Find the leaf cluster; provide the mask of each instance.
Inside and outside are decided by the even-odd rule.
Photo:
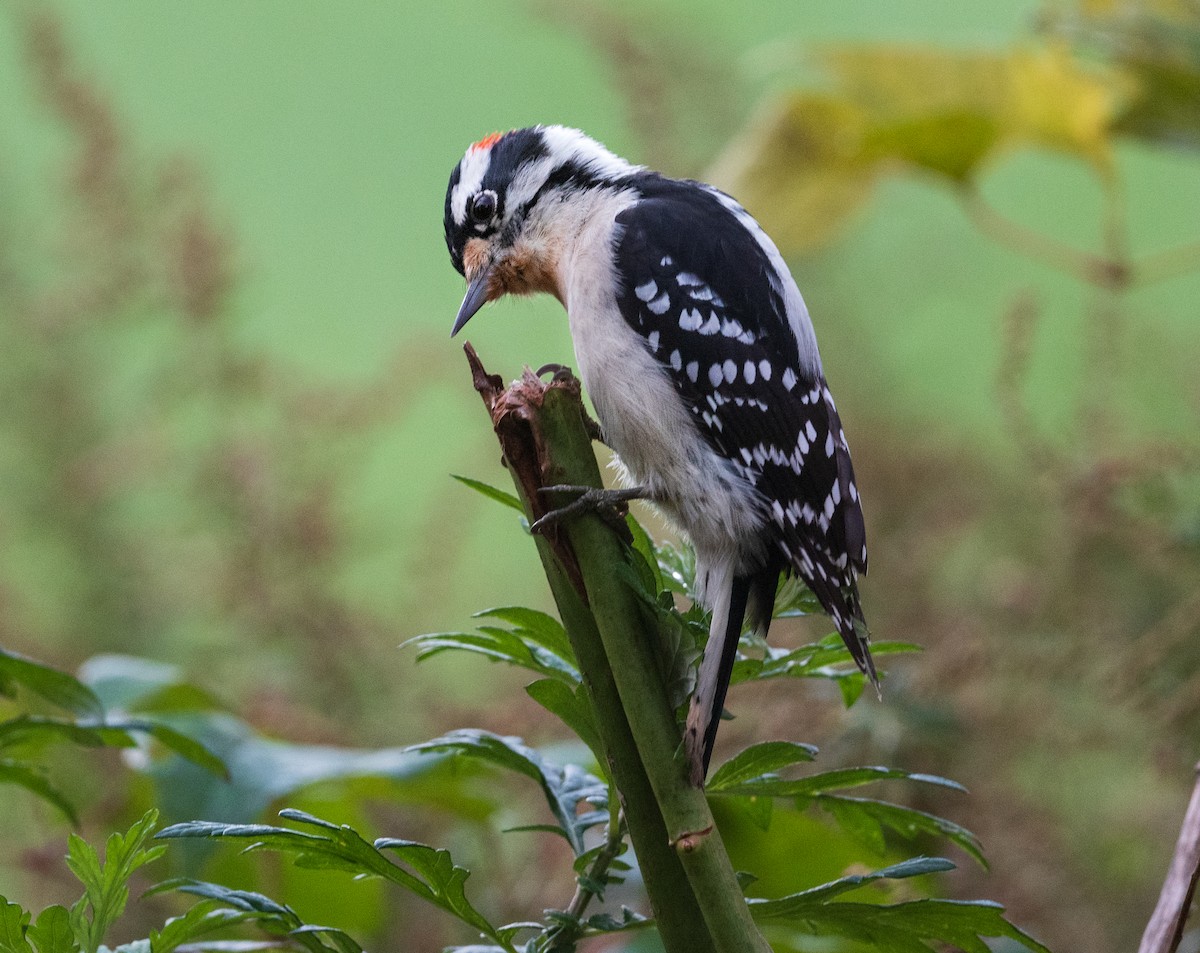
[[[0,647],[0,695],[13,700],[14,714],[0,722],[0,783],[16,784],[52,804],[77,826],[78,820],[74,807],[64,793],[49,778],[36,756],[45,746],[65,742],[84,747],[134,748],[145,745],[149,739],[218,777],[228,776],[223,762],[207,747],[169,725],[150,710],[133,714],[109,710],[94,691],[74,676]],[[63,713],[54,715],[35,714],[24,705],[18,705],[18,687]]]
[[[1200,120],[1194,105],[1200,95],[1200,16],[1192,6],[1159,1],[1119,10],[1105,4],[1055,5],[1043,18],[1039,33],[1009,49],[953,49],[879,42],[822,46],[812,56],[829,81],[820,88],[794,88],[771,100],[717,161],[708,176],[739,197],[785,249],[801,253],[820,247],[868,201],[875,183],[897,172],[920,172],[968,193],[996,159],[1021,148],[1050,150],[1083,161],[1105,182],[1113,176],[1113,147],[1122,136],[1189,148],[1200,148]]]

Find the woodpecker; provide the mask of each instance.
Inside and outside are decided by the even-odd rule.
[[[781,573],[799,575],[828,613],[858,666],[879,690],[856,580],[868,568],[864,522],[848,444],[825,376],[807,307],[775,244],[746,210],[727,194],[701,182],[673,179],[625,161],[579,130],[548,124],[492,134],[470,146],[451,174],[444,209],[445,237],[453,265],[469,282],[451,336],[486,303],[508,294],[550,293],[566,308],[579,371],[625,489],[620,497],[644,496],[680,528],[696,550],[696,597],[711,613],[710,633],[685,726],[684,745],[692,784],[703,786],[744,622],[765,637]]]

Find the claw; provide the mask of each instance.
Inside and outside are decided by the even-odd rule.
[[[570,379],[573,375],[572,369],[568,366],[556,363],[547,363],[538,368],[535,375],[540,378],[547,373],[552,373],[552,382],[559,382]]]
[[[562,507],[549,511],[531,525],[530,532],[539,533],[568,517],[587,512],[601,512],[610,511],[615,515],[619,514],[618,505],[633,499],[644,499],[649,496],[646,487],[635,487],[616,490],[611,490],[585,486],[569,485],[553,485],[539,488],[540,493],[573,493],[578,494],[576,499]]]

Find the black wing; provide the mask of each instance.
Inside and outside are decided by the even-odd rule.
[[[614,253],[622,284],[619,303],[624,320],[644,337],[647,347],[666,370],[706,439],[764,495],[773,512],[777,543],[788,564],[805,579],[846,636],[858,612],[854,573],[865,572],[867,563],[863,518],[848,447],[833,400],[823,376],[803,369],[820,363],[801,359],[798,342],[790,326],[774,265],[755,235],[714,194],[696,184],[659,179],[642,186],[644,198],[617,216],[621,230]]]

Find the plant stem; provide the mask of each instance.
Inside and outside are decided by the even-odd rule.
[[[1124,260],[1097,255],[1082,251],[1004,216],[988,203],[975,185],[964,185],[957,192],[965,212],[981,233],[1025,256],[1042,262],[1074,276],[1087,283],[1111,291],[1118,291],[1128,286],[1131,281],[1131,266]]]
[[[596,710],[597,722],[663,941],[669,953],[769,953],[769,948],[754,924],[702,790],[690,785],[678,754],[681,738],[653,645],[658,633],[646,625],[641,605],[618,571],[627,561],[627,547],[613,527],[592,513],[568,519],[534,540]],[[501,393],[499,378],[488,378],[471,351],[477,387],[489,408],[513,478],[531,521],[547,510],[539,487],[557,484],[601,486],[600,477],[576,381],[557,380],[547,386],[528,371],[524,379]]]

